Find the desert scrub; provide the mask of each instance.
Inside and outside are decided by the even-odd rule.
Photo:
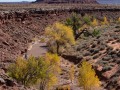
[[[89,15],[85,15],[83,18],[83,22],[88,25],[91,25],[91,17]]]
[[[42,43],[45,43],[45,38],[40,38],[40,42]]]
[[[92,36],[96,37],[100,35],[100,30],[94,29],[92,33]]]
[[[29,60],[25,60],[22,58],[18,58],[16,61],[16,63],[10,65],[8,72],[8,75],[13,78],[17,80],[17,82],[21,83],[26,86],[30,86],[36,84],[40,83],[39,84],[40,90],[44,90],[47,89],[47,90],[57,82],[57,75],[59,74],[60,70],[60,59],[57,54],[52,54],[48,53],[43,57],[39,57],[37,60],[35,57],[31,57],[27,59]]]
[[[109,61],[104,61],[100,59],[100,60],[96,63],[101,65],[104,66],[109,63],[107,62]]]
[[[100,82],[98,77],[97,77],[95,72],[93,68],[92,69],[92,65],[86,61],[83,61],[80,67],[79,72],[78,78],[79,84],[82,88],[83,87],[84,90],[95,90],[100,87],[101,82]]]
[[[104,72],[108,71],[112,69],[112,66],[108,65],[105,65],[102,69],[103,73]]]
[[[54,25],[48,26],[45,30],[45,35],[48,37],[49,41],[48,40],[49,46],[48,45],[49,49],[51,46],[55,48],[56,49],[56,53],[59,54],[60,54],[60,48],[63,47],[67,47],[69,45],[74,45],[75,43],[74,35],[73,34],[73,29],[72,31],[71,27],[69,27],[61,23],[57,22],[53,24]]]

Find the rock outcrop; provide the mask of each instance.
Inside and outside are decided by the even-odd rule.
[[[51,3],[75,3],[88,4],[95,4],[99,3],[95,0],[39,0],[35,1],[38,2]]]

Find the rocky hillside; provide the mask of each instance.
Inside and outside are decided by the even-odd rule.
[[[74,49],[68,49],[68,50],[64,55],[63,57],[73,62],[79,66],[79,65],[82,60],[86,60],[92,63],[97,73],[97,74],[102,82],[104,87],[108,90],[119,90],[120,86],[119,80],[120,80],[120,47],[120,29],[119,25],[115,25],[115,24],[110,26],[104,27],[98,27],[98,28],[100,31],[100,35],[96,37],[90,37],[92,36],[86,37],[85,37],[81,35],[81,39],[77,42],[77,45],[72,48]]]
[[[0,90],[3,90],[7,88],[6,90],[17,90],[15,89],[8,89],[8,87],[6,86],[14,86],[14,84],[11,80],[7,79],[10,78],[5,75],[6,71],[9,64],[15,61],[16,57],[21,56],[23,55],[29,44],[35,37],[38,37],[43,34],[44,28],[49,25],[55,22],[56,21],[63,21],[70,16],[71,16],[71,13],[75,12],[80,16],[85,15],[83,14],[93,15],[99,19],[100,19],[104,16],[108,16],[108,18],[116,20],[120,15],[120,7],[118,6],[108,6],[84,5],[55,5],[39,4],[35,4],[11,5],[4,4],[0,5],[0,56],[0,84],[4,85],[3,86],[2,89],[0,87]],[[118,28],[114,30],[115,27],[111,27],[106,29],[102,36],[97,38],[93,38],[88,42],[84,41],[79,43],[80,45],[74,49],[76,53],[71,53],[68,55],[76,54],[74,55],[73,56],[74,62],[78,64],[81,59],[82,58],[87,56],[91,58],[92,58],[95,62],[97,58],[98,61],[104,61],[102,62],[97,62],[98,66],[94,66],[100,75],[100,77],[102,76],[101,71],[96,68],[101,67],[105,67],[103,66],[110,62],[112,64],[108,65],[114,69],[109,68],[111,69],[109,70],[116,71],[107,76],[106,72],[103,79],[107,80],[109,82],[105,82],[105,87],[110,88],[109,83],[111,85],[114,79],[115,78],[112,77],[117,76],[117,80],[118,78],[119,70],[115,68],[118,68],[119,58],[119,49],[117,49],[117,47],[119,48],[119,39],[120,41],[119,34],[119,28]],[[111,48],[114,45],[116,45],[116,48]],[[102,73],[107,71],[103,69]],[[108,63],[105,61],[109,59]],[[90,46],[91,42],[93,44]],[[119,88],[119,85],[116,87]],[[104,29],[101,30],[104,31]],[[13,84],[11,85],[8,84]],[[107,89],[110,90],[112,89]]]
[[[52,3],[75,3],[88,4],[94,4],[99,3],[95,0],[38,0],[35,2],[39,2]]]

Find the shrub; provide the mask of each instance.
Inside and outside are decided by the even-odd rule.
[[[107,19],[108,18],[104,16],[103,20],[104,21],[100,23],[103,25],[109,25],[109,23]]]
[[[92,69],[92,65],[85,61],[83,61],[81,65],[78,78],[79,82],[79,85],[83,87],[84,89],[85,90],[95,90],[100,87],[100,82],[98,78],[95,73],[94,69]]]
[[[98,26],[98,22],[96,18],[95,17],[91,23],[92,26]]]
[[[60,47],[63,46],[67,46],[67,44],[75,44],[75,42],[73,32],[71,28],[66,26],[65,25],[58,22],[54,23],[53,25],[49,26],[45,29],[45,34],[49,39],[49,43],[48,41],[49,45],[50,46],[54,46],[56,49],[56,53],[59,54],[60,54],[59,51]]]
[[[112,69],[112,66],[108,65],[109,66],[104,66],[102,70],[104,72],[108,71]]]
[[[16,62],[17,63],[12,64],[9,68],[8,73],[8,75],[15,79],[20,83],[25,84],[23,85],[28,86],[38,83],[40,83],[40,90],[44,90],[47,89],[47,90],[57,82],[57,76],[60,71],[60,59],[57,54],[53,54],[47,53],[44,57],[40,57],[37,59],[33,57],[31,57],[27,60],[25,60],[22,58],[18,58]]]
[[[41,43],[45,43],[45,38],[41,38],[40,41]]]
[[[83,17],[83,22],[88,25],[91,25],[91,20],[90,16],[86,15]]]
[[[100,30],[93,29],[95,30],[92,32],[92,34],[95,38],[96,37],[100,35]]]

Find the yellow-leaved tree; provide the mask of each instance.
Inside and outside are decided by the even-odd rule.
[[[103,20],[104,21],[100,23],[103,25],[109,25],[109,24],[108,20],[106,16],[104,16]]]
[[[97,90],[95,89],[100,88],[100,84],[101,84],[97,76],[96,75],[95,71],[94,70],[93,68],[92,70],[92,65],[86,61],[83,61],[80,68],[79,73],[78,79],[79,81],[79,85],[85,89],[83,90]]]
[[[59,52],[61,45],[63,47],[69,45],[67,44],[71,45],[69,44],[75,44],[74,35],[73,34],[73,30],[69,27],[59,22],[54,23],[53,25],[49,26],[45,29],[45,34],[48,38],[49,39],[48,44],[49,42],[49,48],[53,47],[54,49],[54,51],[52,50],[54,53],[60,54],[60,52]]]
[[[91,23],[92,26],[98,26],[98,22],[96,18],[95,17]]]
[[[120,23],[120,16],[117,21],[117,23]]]
[[[40,90],[48,90],[52,88],[50,87],[57,83],[58,80],[57,77],[59,74],[61,70],[60,67],[60,57],[56,54],[47,53],[45,56],[46,57],[43,57],[45,61],[46,65],[45,77],[41,79],[40,83]],[[44,89],[41,89],[42,88],[44,87]]]
[[[51,87],[52,86],[57,83],[57,77],[60,71],[60,59],[58,55],[56,54],[52,54],[48,53],[44,56],[40,57],[36,59],[35,57],[30,57],[26,60],[25,60],[22,58],[18,58],[16,61],[16,63],[10,65],[8,72],[8,75],[13,78],[17,80],[17,82],[21,83],[26,86],[31,86],[35,84],[38,84],[39,82],[39,89],[42,90],[49,90]]]

